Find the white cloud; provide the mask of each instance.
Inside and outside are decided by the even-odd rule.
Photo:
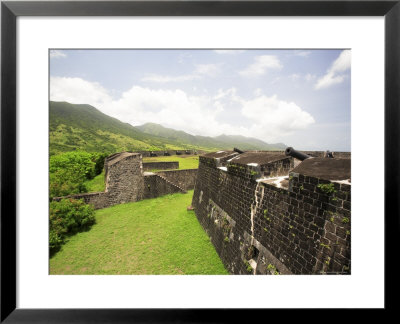
[[[308,57],[311,53],[311,51],[295,50],[294,53],[295,56],[306,57]]]
[[[164,75],[150,74],[142,78],[141,81],[148,82],[162,83],[179,82],[183,82],[195,80],[200,79],[205,76],[214,77],[219,74],[220,70],[220,64],[199,64],[195,65],[195,69],[194,69],[193,73],[184,75],[172,76]]]
[[[196,65],[196,68],[194,72],[195,74],[199,74],[209,76],[216,76],[220,71],[220,66],[217,64],[198,64],[200,65]]]
[[[192,58],[192,55],[191,54],[186,52],[183,52],[179,54],[178,59],[178,63],[182,64],[186,62],[187,60]]]
[[[318,80],[315,86],[315,89],[320,89],[327,88],[333,85],[338,84],[344,81],[345,77],[344,75],[336,75],[333,73],[328,73]]]
[[[97,106],[110,101],[113,100],[108,91],[99,84],[95,82],[91,82],[84,80],[80,78],[58,77],[50,77],[50,99],[54,101],[66,101],[70,103],[79,104],[91,104],[89,105]]]
[[[351,67],[351,50],[343,50],[339,56],[332,64],[325,75],[319,79],[315,85],[315,89],[320,89],[327,88],[333,85],[341,83],[345,80],[348,75],[344,73]]]
[[[303,110],[293,102],[288,102],[281,100],[275,95],[270,97],[263,95],[247,101],[242,99],[242,114],[254,122],[249,131],[253,136],[261,139],[265,138],[272,139],[278,139],[282,136],[288,135],[298,130],[304,129],[315,122],[314,118],[307,112]]]
[[[351,68],[351,51],[349,50],[345,50],[343,51],[342,51],[338,58],[334,61],[330,70],[331,71],[335,73],[339,72],[343,72]]]
[[[245,50],[214,50],[215,53],[220,54],[231,54],[229,55],[238,54],[245,52]]]
[[[254,95],[256,96],[260,96],[263,92],[261,88],[256,88],[253,92]]]
[[[295,81],[299,79],[300,77],[300,75],[295,73],[293,74],[292,74],[288,77],[293,81]]]
[[[50,58],[64,58],[68,56],[63,52],[59,50],[50,50]]]
[[[236,88],[233,87],[226,90],[220,89],[219,89],[217,93],[213,98],[215,100],[219,100],[225,98],[229,98],[232,100],[236,100],[240,97],[237,96],[237,92]]]
[[[306,74],[304,78],[305,78],[305,80],[309,82],[309,81],[313,81],[316,77],[316,75],[308,73],[309,74]]]
[[[104,113],[134,125],[138,125],[148,122],[161,123],[163,126],[185,131],[192,134],[215,136],[222,134],[234,134],[255,137],[268,142],[279,140],[283,136],[305,128],[314,123],[314,118],[294,103],[282,100],[275,96],[270,97],[263,95],[261,91],[256,91],[252,99],[245,99],[239,96],[235,88],[225,89],[219,89],[214,96],[206,95],[191,95],[179,89],[172,90],[152,89],[138,86],[134,86],[123,94],[118,100],[113,99],[107,90],[97,83],[93,83],[79,78],[69,78],[51,77],[50,82],[50,99],[56,101],[65,101],[73,103],[85,103],[93,105]],[[234,119],[239,122],[235,124],[224,121],[224,115],[228,110],[230,114],[233,103],[239,109]]]
[[[153,74],[149,74],[141,79],[141,81],[148,82],[162,83],[177,82],[182,82],[189,81],[201,78],[199,75],[190,74],[190,75],[170,76]]]
[[[243,76],[250,77],[259,76],[264,74],[270,69],[278,69],[282,68],[282,66],[279,60],[276,56],[270,55],[263,55],[261,56],[255,57],[254,62],[245,69],[239,72],[239,74]]]

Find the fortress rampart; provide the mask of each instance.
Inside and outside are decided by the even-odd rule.
[[[177,161],[173,161],[169,162],[165,161],[161,161],[157,162],[143,162],[143,169],[144,171],[159,170],[178,169],[179,167],[179,162]]]
[[[188,149],[190,150],[169,150],[149,151],[138,151],[135,153],[140,153],[143,157],[162,156],[184,155],[198,155],[208,153],[205,151]]]
[[[106,188],[104,192],[86,193],[71,195],[64,197],[57,197],[52,199],[57,201],[66,198],[83,199],[85,203],[93,205],[95,209],[99,209],[128,202],[133,202],[149,198],[153,198],[168,194],[180,192],[185,192],[194,188],[195,178],[196,180],[197,169],[189,170],[178,170],[164,171],[155,173],[149,172],[144,172],[143,168],[142,155],[138,153],[122,152],[110,155],[106,158],[104,163],[105,169],[105,182]]]
[[[335,158],[323,158],[324,152],[303,152],[313,157],[300,161],[279,151],[250,151],[241,153],[233,151],[220,151],[199,156],[199,169],[183,170],[168,170],[155,173],[143,171],[142,155],[138,153],[123,152],[111,155],[105,159],[105,178],[106,188],[104,192],[89,193],[67,196],[83,200],[97,209],[119,204],[195,189],[192,202],[197,218],[210,237],[211,241],[225,266],[232,274],[317,274],[324,273],[351,274],[351,230],[351,154],[344,152],[334,152]],[[59,200],[64,197],[53,198]]]
[[[198,219],[210,238],[226,268],[233,274],[301,274],[333,273],[350,274],[350,227],[351,213],[350,154],[346,154],[347,159],[314,157],[300,162],[279,152],[248,152],[241,154],[230,151],[222,151],[201,156],[192,204]]]

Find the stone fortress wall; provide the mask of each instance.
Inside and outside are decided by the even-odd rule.
[[[197,169],[187,170],[177,170],[165,171],[154,173],[144,171],[141,153],[122,152],[108,156],[105,160],[105,181],[106,187],[105,192],[85,193],[53,198],[56,201],[66,198],[83,199],[85,203],[93,205],[95,209],[99,209],[128,202],[133,202],[149,198],[153,198],[168,194],[179,192],[185,192],[194,188],[194,184],[196,177]],[[174,161],[174,166],[179,167],[179,163]]]
[[[161,156],[165,156],[182,155],[199,155],[207,153],[206,151],[198,150],[194,150],[188,149],[190,150],[172,150],[152,151],[139,151],[135,152],[138,153],[142,154],[142,157]]]
[[[327,273],[350,274],[351,261],[351,234],[350,230],[351,218],[351,154],[344,152],[334,152],[335,159],[323,158],[324,152],[304,152],[314,157],[302,162],[289,156],[285,156],[282,151],[250,151],[242,153],[231,151],[220,151],[199,156],[199,169],[162,171],[155,173],[144,171],[141,153],[122,152],[111,155],[105,159],[105,178],[106,188],[104,192],[88,193],[66,196],[78,199],[82,198],[86,203],[91,204],[97,209],[123,203],[158,197],[167,194],[186,191],[195,188],[192,204],[199,221],[209,236],[226,268],[233,274],[306,274]],[[64,197],[53,198],[59,200]]]
[[[146,171],[157,170],[161,170],[178,169],[179,167],[179,162],[175,161],[168,162],[166,161],[159,161],[155,162],[143,162],[143,170]]]
[[[343,154],[344,158],[331,159],[318,157],[307,159],[301,162],[280,152],[246,152],[242,154],[231,151],[222,151],[201,156],[192,204],[198,219],[210,238],[226,268],[233,274],[308,274],[327,273],[350,274],[350,227],[351,213],[350,154]],[[324,152],[317,152],[316,156],[321,156]]]

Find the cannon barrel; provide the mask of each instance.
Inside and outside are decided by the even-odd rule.
[[[300,152],[296,150],[291,147],[287,147],[285,150],[285,155],[290,156],[294,158],[298,159],[302,161],[306,159],[307,159],[312,157],[304,153]]]
[[[234,151],[240,154],[244,153],[245,152],[237,148],[234,148]]]

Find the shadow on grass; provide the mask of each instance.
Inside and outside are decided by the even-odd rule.
[[[88,232],[96,222],[93,223],[93,224],[82,227],[77,230],[75,230],[72,232],[65,234],[63,238],[63,243],[58,246],[54,248],[49,248],[49,257],[50,259],[56,255],[62,248],[62,246],[66,244],[69,240],[69,238],[77,234],[77,233]]]

